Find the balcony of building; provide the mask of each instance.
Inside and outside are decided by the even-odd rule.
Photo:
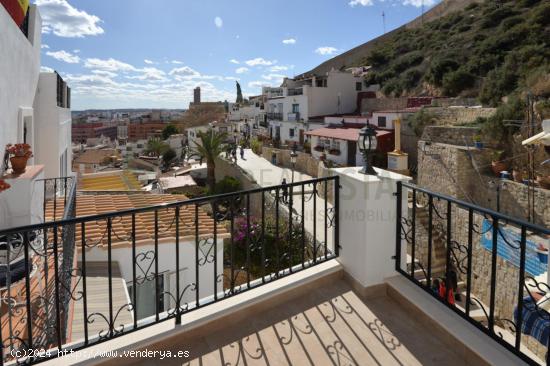
[[[546,329],[544,305],[534,306],[532,300],[546,297],[545,280],[530,277],[534,260],[529,243],[549,230],[415,187],[400,175],[378,170],[379,176],[360,175],[359,168],[331,169],[328,177],[280,185],[253,187],[241,192],[195,199],[154,197],[146,200],[133,196],[87,198],[84,205],[77,204],[76,218],[4,230],[8,252],[19,250],[27,260],[21,279],[4,290],[8,306],[2,308],[2,340],[4,347],[3,362],[37,362],[49,357],[52,364],[92,363],[97,364],[276,364],[483,365],[543,364],[546,352],[535,345],[546,336],[531,332],[533,321],[538,320],[538,329]],[[507,261],[518,266],[517,272],[499,273],[504,264],[502,249],[509,246],[520,255]],[[436,281],[448,284],[443,296],[431,289]],[[26,350],[39,348],[48,350],[39,357],[29,358]],[[58,202],[56,208],[48,206],[47,217],[67,210]],[[506,230],[517,234],[508,244],[498,238]],[[121,356],[91,358],[93,354],[117,351]],[[479,255],[485,244],[476,234],[488,239],[494,246]],[[23,238],[23,245],[14,245],[13,233]],[[460,227],[466,234],[466,244],[461,246]],[[30,265],[40,258],[49,260],[40,266]],[[73,261],[62,260],[73,248]]]

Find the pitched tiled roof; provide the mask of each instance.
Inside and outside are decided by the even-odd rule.
[[[100,164],[104,162],[108,158],[112,156],[118,156],[118,153],[116,149],[103,149],[99,150],[87,150],[75,158],[74,163],[79,164]]]
[[[122,194],[120,195],[83,195],[77,196],[77,217],[104,214],[118,211],[136,209],[187,200],[184,195],[156,194]],[[136,244],[151,244],[155,237],[154,211],[135,214]],[[164,242],[174,243],[175,238],[175,208],[166,209],[158,208],[158,233],[159,243]],[[130,214],[125,216],[113,218],[111,235],[112,245],[130,246],[131,242],[132,218]],[[85,223],[86,241],[89,245],[107,246],[107,219],[89,221]],[[195,205],[181,205],[180,212],[179,235],[180,239],[187,238],[195,238]],[[214,229],[214,221],[203,208],[198,209],[199,237],[212,236]],[[46,210],[46,216],[49,220],[53,215],[53,205],[49,204]],[[217,229],[219,236],[223,237],[227,232],[224,226],[220,224]],[[81,242],[81,226],[77,224],[76,233],[77,244]],[[59,218],[59,212],[63,212],[63,204],[58,204],[57,208]]]
[[[131,171],[115,171],[113,172],[96,174],[82,175],[78,181],[78,190],[83,191],[128,191],[141,190],[141,185],[136,176]]]

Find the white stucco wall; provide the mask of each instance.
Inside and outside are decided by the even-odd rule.
[[[35,119],[34,125],[36,134],[34,138],[34,144],[35,162],[39,164],[45,165],[45,178],[51,178],[65,176],[71,172],[72,155],[71,142],[71,114],[70,109],[57,107],[57,77],[55,73],[40,73],[37,91],[34,105]],[[63,160],[64,170],[61,165],[62,157],[65,152],[68,156]]]
[[[336,71],[330,71],[328,75],[327,87],[304,87],[304,94],[308,96],[308,117],[336,114],[351,113],[357,109],[357,97],[356,82],[362,82],[361,78],[354,77],[351,73],[347,73]]]
[[[184,241],[180,243],[180,292],[182,292],[186,286],[195,282],[195,241]],[[159,273],[171,272],[169,288],[164,290],[169,292],[175,296],[176,291],[176,275],[175,242],[166,242],[158,244]],[[131,246],[127,246],[121,247],[113,246],[112,253],[112,261],[118,262],[122,276],[128,284],[132,282],[133,276],[132,250]],[[209,260],[203,266],[199,266],[199,291],[200,299],[214,295],[214,267],[213,260]],[[152,241],[150,245],[137,244],[136,251],[138,257],[140,253],[148,253],[147,258],[140,263],[143,271],[136,265],[136,277],[144,276],[143,270],[149,274],[154,273],[154,260],[151,259],[154,252],[154,245]],[[107,262],[107,250],[96,247],[89,249],[86,253],[86,261],[91,262],[98,261],[103,262]],[[223,240],[218,237],[217,252],[217,273],[219,277],[223,273]],[[182,298],[183,303],[195,301],[196,293],[188,289]],[[223,281],[218,282],[218,291],[223,291]],[[199,258],[203,259],[203,254],[199,251]],[[152,264],[151,268],[148,270],[150,264]],[[206,253],[207,248],[203,249]],[[173,307],[174,303],[169,306]],[[208,254],[213,255],[213,252]]]
[[[23,127],[22,122],[25,108],[27,116],[32,109],[38,81],[40,66],[41,32],[41,20],[35,5],[31,5],[29,25],[29,39],[27,39],[9,15],[3,6],[0,6],[0,109],[1,116],[0,121],[0,147],[3,148],[6,144],[23,142]]]

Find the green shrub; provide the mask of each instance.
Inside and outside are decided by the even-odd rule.
[[[237,192],[242,190],[242,186],[239,180],[233,177],[229,176],[225,176],[224,178],[216,183],[215,188],[213,194],[223,194]]]
[[[533,22],[542,26],[547,26],[550,22],[550,4],[545,4],[537,7],[532,17]]]
[[[416,113],[409,116],[407,120],[408,125],[412,128],[414,132],[417,137],[421,137],[424,131],[425,127],[430,125],[434,125],[436,122],[435,116],[430,112],[426,111],[425,109],[421,109],[420,111]]]
[[[443,78],[442,84],[443,90],[444,95],[451,96],[455,96],[459,95],[462,91],[470,88],[474,86],[475,82],[475,76],[470,73],[463,68],[461,68],[455,71],[446,74]]]
[[[262,149],[263,145],[262,142],[257,139],[258,138],[253,138],[250,142],[250,146],[252,150],[255,154],[260,155],[262,154]]]
[[[410,69],[404,73],[402,80],[402,84],[404,88],[404,89],[409,90],[415,87],[420,79],[421,79],[422,75],[421,71],[417,69]]]
[[[392,69],[395,74],[398,74],[408,69],[413,66],[420,64],[423,60],[423,54],[419,51],[416,51],[405,54],[392,63]]]
[[[525,112],[526,106],[523,100],[515,96],[511,97],[508,102],[499,106],[495,114],[487,119],[487,121],[483,126],[482,131],[483,135],[498,143],[503,147],[511,146],[510,138],[513,133],[517,132],[518,128],[510,126],[508,121],[513,120],[525,120]]]
[[[429,68],[426,76],[428,81],[438,87],[442,86],[443,77],[446,73],[451,72],[457,70],[460,66],[459,62],[455,59],[448,57],[444,57],[437,59],[433,60]]]

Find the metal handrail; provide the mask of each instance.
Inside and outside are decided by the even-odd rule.
[[[395,267],[396,271],[515,355],[529,364],[538,365],[538,361],[530,357],[534,352],[525,341],[524,334],[532,335],[529,329],[523,327],[527,317],[531,322],[536,320],[550,321],[550,314],[538,306],[536,293],[543,297],[550,294],[549,284],[540,280],[539,275],[548,271],[546,262],[538,258],[539,248],[550,234],[550,229],[498,212],[405,182],[397,182]],[[497,303],[497,285],[508,289],[509,304]],[[488,276],[473,275],[487,269],[484,265],[489,262]],[[475,293],[474,283],[490,291]],[[407,252],[408,260],[403,268],[403,252]],[[438,252],[445,252],[445,259],[433,254]],[[406,197],[408,203],[405,214],[403,202]],[[465,299],[458,304],[456,294]],[[517,273],[517,276],[507,276],[508,273]],[[508,332],[511,337],[505,337],[503,332]],[[538,354],[542,360],[546,356]],[[472,311],[480,313],[473,316]],[[547,341],[539,338],[540,343]],[[546,257],[549,252],[546,246]]]
[[[50,350],[40,358],[28,359],[15,353],[4,352],[4,362],[19,362],[36,363],[62,355],[68,350],[77,351],[171,319],[180,325],[182,316],[194,310],[231,297],[335,258],[339,256],[339,176],[333,176],[305,181],[179,201],[170,203],[76,218],[72,200],[67,202],[63,220],[3,230],[0,234],[19,233],[26,239],[23,248],[26,260],[35,256],[43,258],[39,273],[53,265],[55,272],[45,276],[49,283],[42,293],[31,292],[31,266],[27,265],[24,283],[16,285],[27,311],[19,312],[11,308],[5,316],[14,321],[25,321],[27,332],[17,340],[10,334],[9,339],[0,340],[4,347],[13,350],[31,348],[45,348]],[[86,254],[95,248],[106,250],[104,276],[110,286],[106,290],[106,311],[88,312],[89,278],[98,275],[88,274],[90,260],[95,263],[98,259],[88,260]],[[115,302],[113,294],[114,266],[117,261],[112,252],[119,249],[118,242],[128,243],[126,268],[131,267],[131,273],[120,273],[123,279],[133,284],[124,303]],[[138,300],[138,285],[149,280],[154,288],[155,313],[151,315],[139,313],[142,305]],[[83,339],[70,339],[66,332],[70,327],[68,314],[71,307],[82,309],[83,314],[74,315],[84,319]],[[159,263],[159,239],[171,239],[175,262]],[[146,245],[141,245],[140,231],[143,214],[154,221],[154,231],[149,231]],[[161,287],[162,273],[174,274],[169,281],[176,287]],[[323,191],[325,216],[317,218]],[[190,247],[185,242],[194,242],[193,254],[189,257],[183,251]],[[106,230],[98,236],[85,235],[90,232],[97,232],[98,225]],[[329,208],[329,189],[334,191],[334,206]],[[118,319],[119,314],[128,312],[132,314],[127,320]],[[75,243],[78,248],[78,267],[74,269],[75,257]],[[45,314],[38,313],[34,310],[44,302]],[[190,269],[189,275],[181,278],[180,273],[185,268]],[[102,323],[101,330],[87,325]],[[70,198],[76,191],[76,183],[70,189]],[[209,232],[198,229],[207,224]],[[200,219],[205,212],[209,218]],[[180,257],[185,258],[185,263],[180,263]]]

